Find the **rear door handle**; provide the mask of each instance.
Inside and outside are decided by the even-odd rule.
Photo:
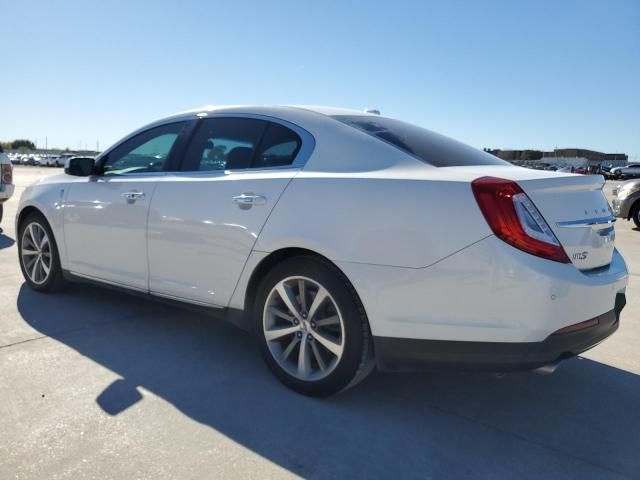
[[[267,201],[266,197],[259,195],[255,195],[252,193],[245,193],[233,197],[233,202],[242,207],[249,207],[257,205],[264,205]]]
[[[145,194],[142,192],[126,192],[121,194],[122,198],[123,198],[129,202],[133,202],[137,200],[140,200],[145,198]]]

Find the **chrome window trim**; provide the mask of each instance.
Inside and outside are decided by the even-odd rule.
[[[275,167],[268,169],[243,169],[221,170],[175,171],[164,172],[167,177],[196,178],[214,178],[223,177],[226,175],[241,175],[245,174],[247,175],[258,174],[267,172],[286,171],[290,171],[299,172],[301,168],[297,167],[285,166],[287,167]]]
[[[133,178],[140,177],[144,178],[149,177],[159,177],[166,176],[168,172],[164,171],[158,172],[133,172],[124,174],[92,175],[92,178],[95,178],[97,180],[113,179],[122,178]]]

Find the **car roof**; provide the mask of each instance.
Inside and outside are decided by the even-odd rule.
[[[318,113],[328,116],[341,115],[356,115],[375,116],[377,115],[362,110],[338,107],[310,105],[256,105],[209,105],[181,112],[177,115],[188,113],[207,113],[211,112],[240,113],[250,113],[258,111],[263,114],[267,114],[271,111],[274,114],[282,114],[283,111],[295,109],[300,109]]]
[[[192,109],[173,114],[159,119],[142,127],[116,142],[114,146],[139,133],[150,128],[177,121],[193,119],[197,117],[205,117],[211,114],[250,115],[256,115],[275,118],[293,123],[314,134],[320,129],[325,129],[329,124],[334,128],[339,128],[340,123],[330,118],[334,115],[351,115],[379,117],[379,115],[366,112],[361,110],[331,107],[300,105],[208,105]],[[107,150],[101,154],[106,154]]]

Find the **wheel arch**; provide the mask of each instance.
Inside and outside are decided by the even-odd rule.
[[[288,259],[296,257],[308,257],[317,259],[329,265],[338,271],[343,277],[356,296],[357,300],[363,309],[366,316],[366,308],[357,290],[345,272],[337,265],[327,257],[309,249],[297,247],[289,247],[276,250],[270,253],[257,264],[250,276],[245,290],[244,303],[244,309],[245,315],[250,315],[253,310],[256,293],[261,282],[271,270],[277,265]]]
[[[16,235],[19,230],[19,227],[24,220],[27,216],[33,213],[37,213],[43,216],[51,229],[51,223],[47,217],[42,210],[32,205],[28,205],[21,209],[16,218]]]
[[[61,264],[63,262],[63,258],[62,253],[60,249],[60,243],[58,242],[57,233],[51,220],[45,213],[42,209],[34,205],[27,205],[21,209],[18,213],[16,217],[15,223],[15,227],[16,237],[20,236],[19,233],[20,226],[25,219],[31,214],[36,213],[42,216],[47,223],[50,229],[53,236],[53,241],[55,246],[58,250],[58,254],[60,257]]]

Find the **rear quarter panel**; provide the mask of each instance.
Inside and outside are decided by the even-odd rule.
[[[289,185],[261,233],[254,249],[258,251],[269,252],[288,247],[308,248],[334,261],[418,268],[428,266],[492,234],[477,206],[469,182],[388,177],[383,174],[338,174],[302,172]]]

